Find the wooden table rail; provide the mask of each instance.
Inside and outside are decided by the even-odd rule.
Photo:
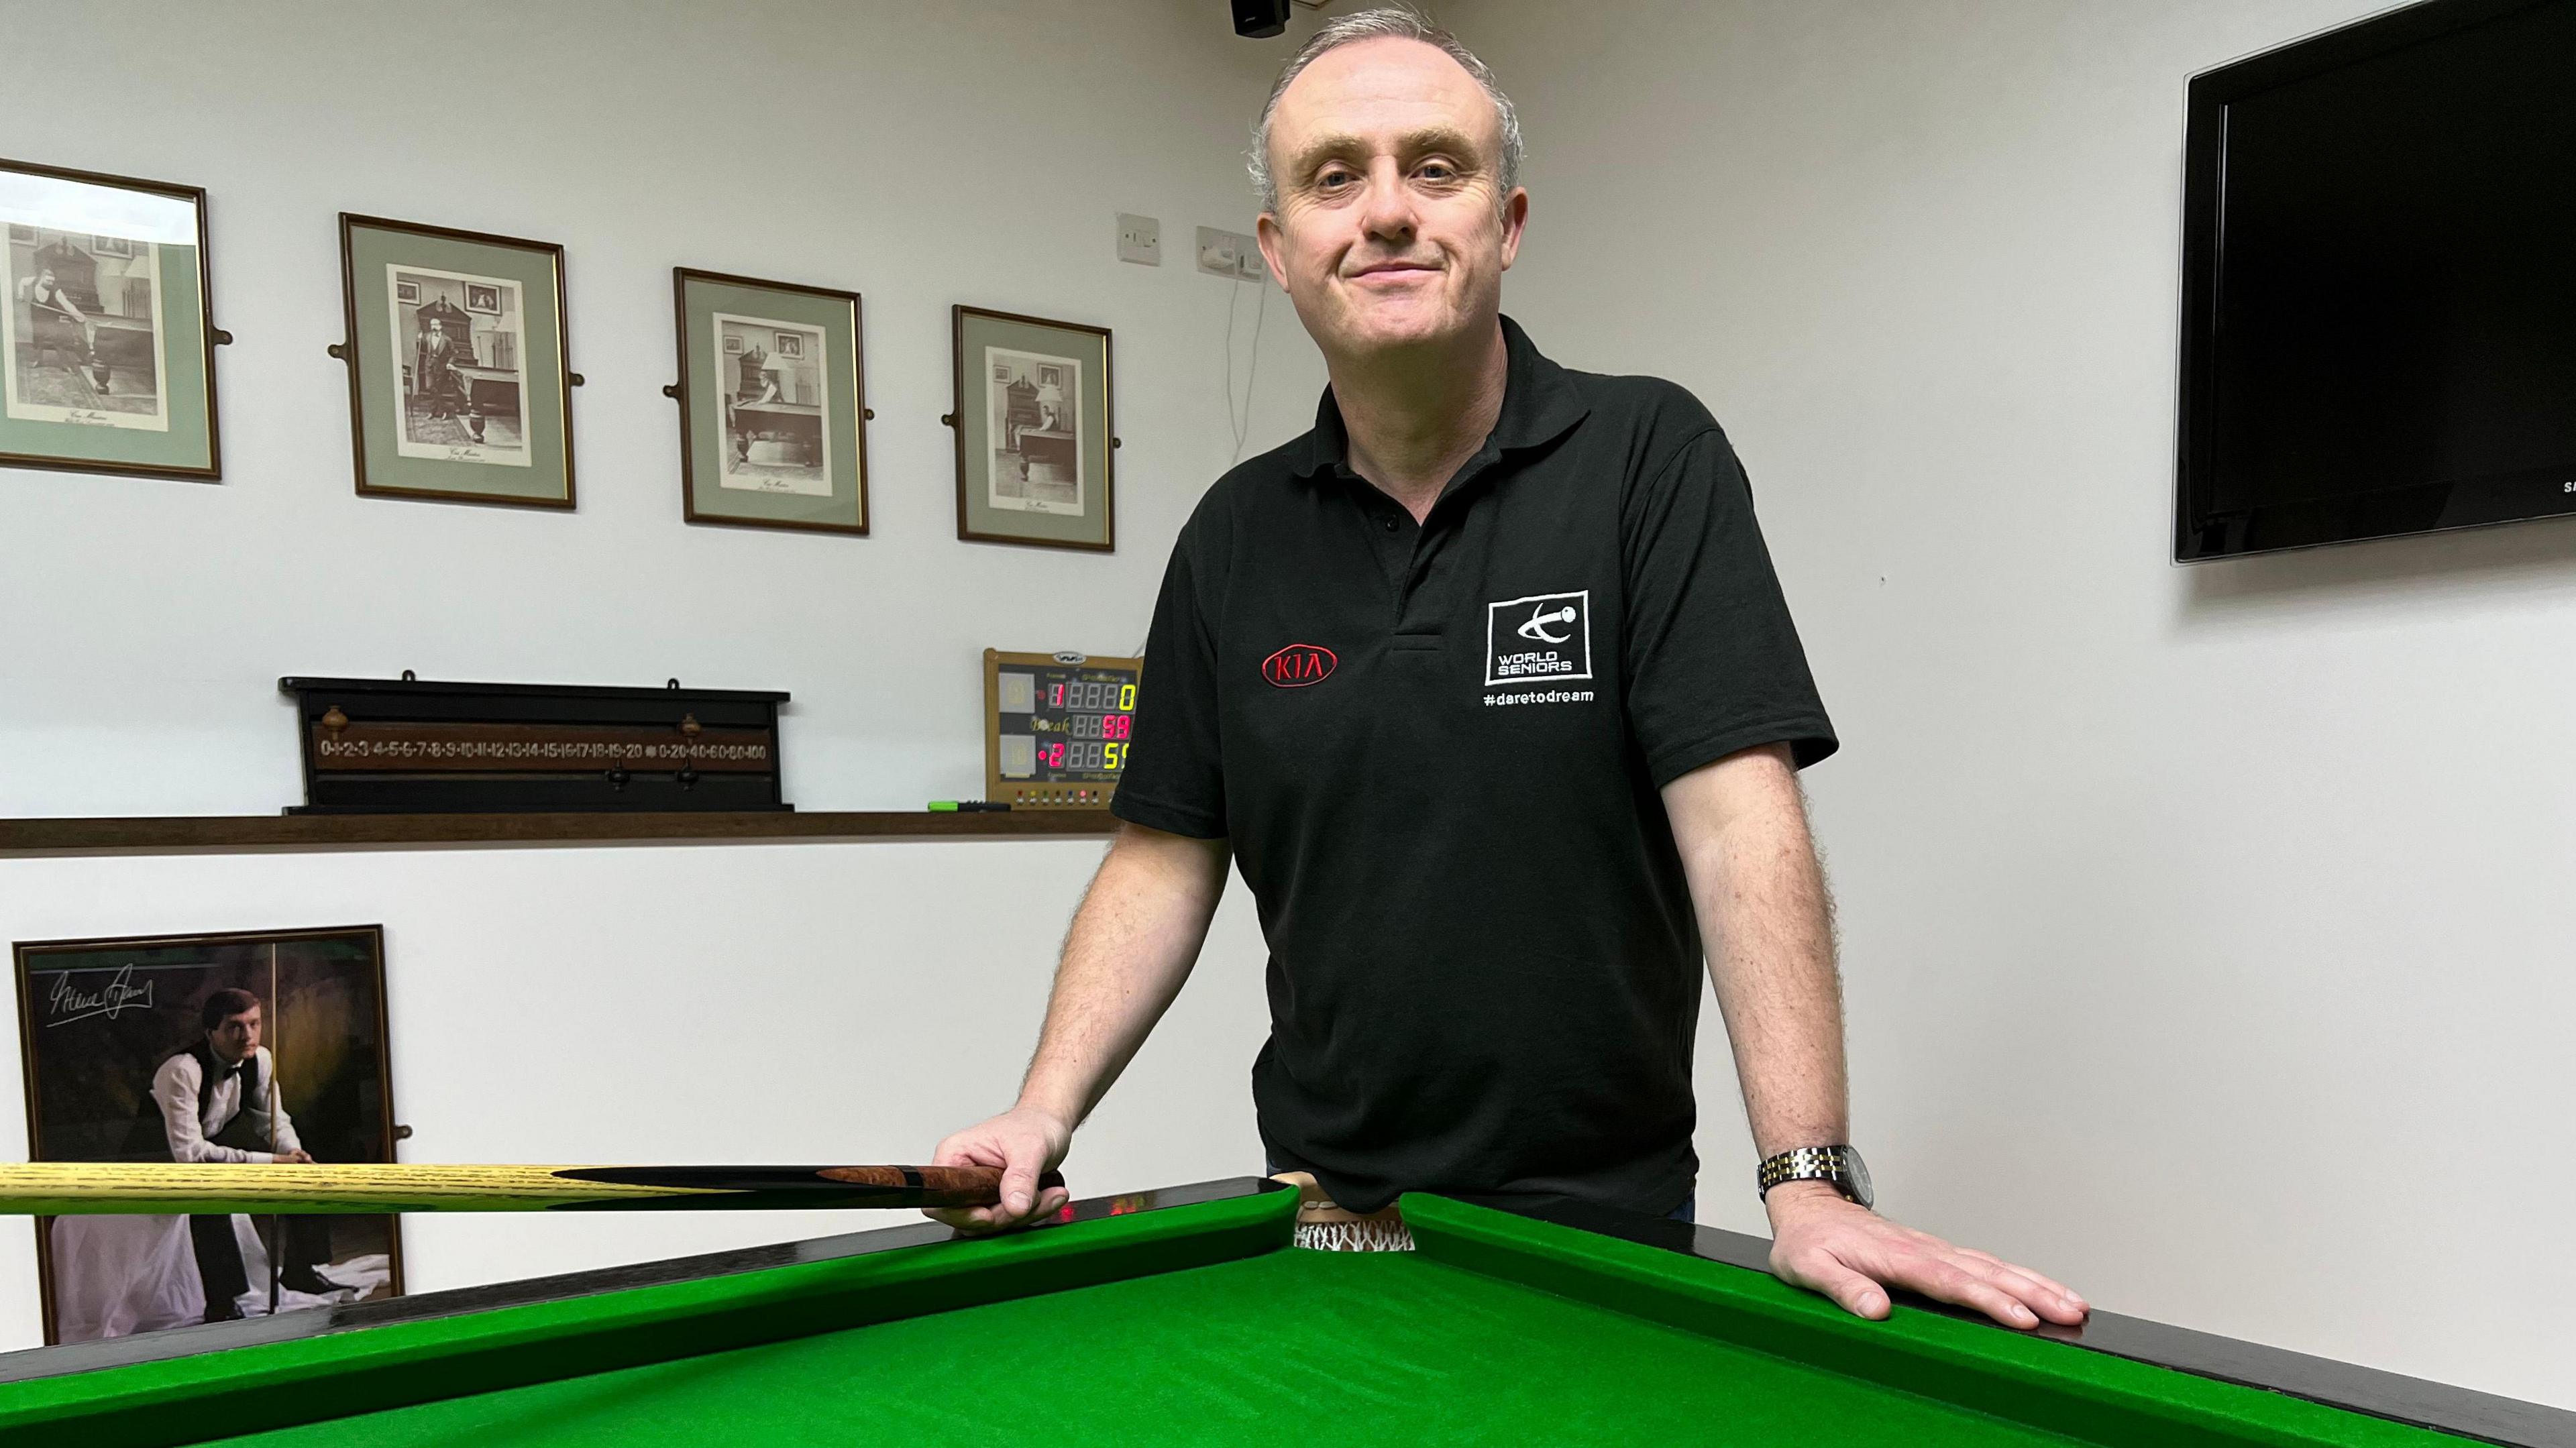
[[[968,838],[1107,837],[1117,826],[1104,809],[949,813],[921,811],[827,812],[525,813],[476,814],[0,818],[0,856],[331,850],[351,848],[472,847],[639,843],[677,844],[831,842]]]

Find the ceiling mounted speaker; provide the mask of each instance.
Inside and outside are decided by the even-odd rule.
[[[1235,33],[1244,38],[1266,38],[1280,35],[1284,30],[1291,8],[1291,0],[1230,0]]]

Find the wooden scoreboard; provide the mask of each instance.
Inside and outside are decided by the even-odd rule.
[[[986,799],[1020,808],[1106,809],[1127,763],[1142,659],[1070,653],[1011,653],[988,649],[984,653]]]

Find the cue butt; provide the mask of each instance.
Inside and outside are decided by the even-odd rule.
[[[998,1168],[971,1166],[855,1166],[824,1168],[817,1174],[830,1181],[860,1186],[906,1190],[921,1194],[920,1206],[967,1207],[999,1205],[1002,1170]],[[1060,1172],[1049,1171],[1040,1177],[1039,1190],[1065,1185]]]

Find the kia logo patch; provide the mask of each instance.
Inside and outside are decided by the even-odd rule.
[[[1306,644],[1291,644],[1271,654],[1261,664],[1262,677],[1272,685],[1283,688],[1297,688],[1313,685],[1330,676],[1337,666],[1338,660],[1334,652],[1321,646]]]

